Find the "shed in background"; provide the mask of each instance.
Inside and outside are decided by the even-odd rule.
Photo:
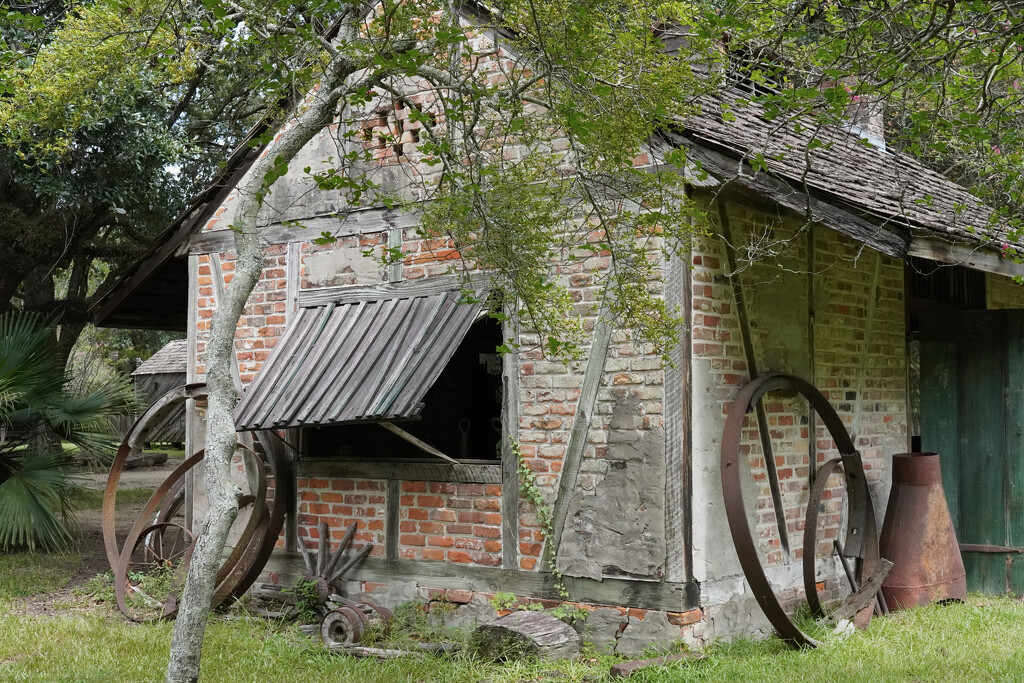
[[[171,341],[136,369],[132,374],[132,378],[140,399],[147,408],[169,390],[184,385],[186,381],[188,349],[186,339]],[[148,442],[172,443],[177,448],[183,448],[185,441],[185,413],[183,409],[174,411],[152,430]]]

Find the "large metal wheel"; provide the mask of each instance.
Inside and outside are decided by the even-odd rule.
[[[196,540],[183,521],[185,475],[203,459],[203,451],[198,452],[181,463],[156,490],[143,508],[123,542],[119,543],[116,534],[116,493],[129,451],[145,438],[150,425],[158,423],[165,415],[187,399],[205,395],[204,384],[172,389],[155,402],[127,433],[113,461],[104,495],[102,526],[106,553],[115,575],[115,595],[119,609],[128,617],[138,621],[173,617],[177,610],[177,595],[183,582]],[[286,465],[282,452],[270,436],[262,433],[257,435],[262,454],[249,445],[238,444],[252,468],[255,491],[239,500],[240,509],[251,508],[233,549],[220,568],[212,604],[216,606],[226,600],[239,598],[260,574],[282,529],[287,500],[278,492],[268,501],[268,480],[285,473]],[[173,572],[167,595],[147,595],[142,587],[148,573],[154,571]]]
[[[860,456],[840,418],[824,396],[806,381],[792,375],[770,374],[746,384],[730,406],[723,434],[721,454],[721,473],[726,512],[735,548],[744,574],[758,603],[781,639],[796,647],[816,647],[819,643],[798,628],[780,604],[766,575],[747,520],[746,505],[742,493],[740,466],[740,447],[745,416],[768,391],[796,391],[805,398],[823,422],[839,450],[840,457],[824,465],[815,478],[822,486],[809,499],[803,551],[803,577],[809,603],[818,615],[822,612],[815,588],[815,556],[817,511],[825,481],[840,463],[844,471],[847,490],[848,522],[846,531],[848,555],[860,557],[862,577],[871,574],[879,563],[878,540],[873,507]]]

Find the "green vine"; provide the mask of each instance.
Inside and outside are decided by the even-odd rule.
[[[529,467],[521,451],[519,443],[510,436],[510,446],[518,461],[518,470],[521,496],[534,506],[538,520],[545,548],[554,534],[552,512],[544,497],[533,472]],[[562,600],[568,600],[570,596],[562,574],[557,568],[557,549],[551,547],[549,554],[550,559],[548,568],[554,579],[554,585]]]

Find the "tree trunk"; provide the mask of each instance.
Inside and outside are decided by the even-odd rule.
[[[199,678],[201,649],[217,574],[230,528],[237,514],[239,490],[230,480],[230,464],[237,444],[233,413],[238,397],[232,380],[231,363],[235,363],[234,346],[235,329],[247,299],[257,283],[263,264],[263,251],[259,241],[258,213],[264,197],[269,191],[267,175],[275,166],[275,159],[291,160],[314,135],[330,122],[340,94],[336,90],[354,70],[336,59],[329,67],[319,88],[269,151],[254,164],[239,189],[240,198],[234,238],[237,255],[233,278],[213,316],[206,358],[208,402],[204,466],[207,497],[207,510],[198,535],[174,629],[166,678],[169,683],[195,682]]]

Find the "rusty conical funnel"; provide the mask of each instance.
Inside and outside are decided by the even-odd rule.
[[[936,453],[905,453],[892,456],[892,486],[880,539],[880,555],[892,561],[895,565],[882,584],[882,592],[891,609],[909,608],[951,599],[963,600],[966,596],[966,574],[941,481],[939,457]]]

